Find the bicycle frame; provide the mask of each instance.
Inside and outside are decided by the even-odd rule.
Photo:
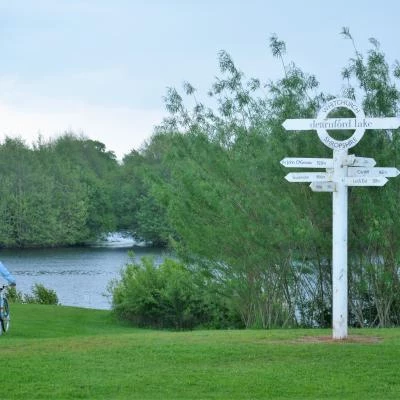
[[[10,319],[9,304],[6,296],[7,290],[9,286],[7,285],[4,285],[0,286],[0,335],[7,332],[9,328],[10,323]]]

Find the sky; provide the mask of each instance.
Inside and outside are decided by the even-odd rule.
[[[400,33],[400,2],[396,0],[336,0],[332,2],[312,0],[293,1],[285,0],[179,0],[0,0],[0,142],[6,137],[20,137],[29,145],[37,141],[40,136],[47,141],[66,132],[73,132],[101,142],[120,159],[133,150],[138,150],[151,138],[154,128],[167,114],[163,99],[169,86],[181,90],[184,81],[190,82],[197,90],[197,96],[207,104],[207,92],[218,75],[218,52],[223,49],[230,54],[236,65],[248,78],[255,77],[264,82],[281,78],[283,73],[280,62],[270,54],[269,39],[273,33],[286,43],[286,61],[292,61],[305,72],[314,74],[320,83],[320,90],[339,96],[342,85],[341,72],[354,53],[351,42],[340,35],[342,27],[349,27],[359,51],[364,52],[370,48],[369,37],[376,37],[391,64],[399,57],[398,44]]]

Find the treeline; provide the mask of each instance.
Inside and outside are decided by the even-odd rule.
[[[123,231],[154,245],[165,245],[166,240],[155,232],[158,219],[153,206],[146,201],[147,193],[144,188],[142,171],[144,166],[140,165],[141,156],[134,152],[127,157],[123,163],[118,163],[114,154],[106,150],[105,144],[69,133],[45,143],[41,138],[31,147],[20,139],[7,138],[0,145],[0,247],[42,247],[80,245],[96,239],[109,231]]]
[[[290,184],[283,178],[289,171],[280,165],[280,160],[286,157],[332,157],[332,151],[322,144],[315,132],[290,133],[284,130],[281,123],[288,118],[314,118],[321,106],[334,96],[319,91],[317,79],[286,60],[285,44],[273,35],[270,41],[271,50],[283,66],[282,78],[274,82],[263,83],[256,79],[247,79],[226,52],[219,53],[220,75],[212,85],[209,94],[215,107],[206,107],[191,84],[185,82],[183,94],[172,88],[167,91],[166,105],[170,115],[157,130],[152,139],[140,152],[146,163],[146,182],[151,200],[146,199],[147,208],[153,207],[169,228],[168,237],[179,255],[191,268],[206,277],[205,286],[217,291],[220,300],[229,310],[229,315],[239,316],[245,327],[306,326],[329,326],[331,322],[332,205],[330,193],[313,193],[307,184]],[[349,321],[352,326],[391,326],[400,324],[400,226],[398,206],[400,182],[399,178],[390,180],[383,188],[349,187]],[[376,39],[370,39],[371,48],[365,55],[358,51],[348,29],[344,29],[342,35],[354,45],[355,54],[341,73],[344,80],[341,95],[356,100],[370,117],[388,117],[398,115],[400,94],[396,84],[400,76],[400,63],[390,66]],[[400,166],[400,130],[367,131],[363,139],[352,150],[358,156],[375,158],[378,166]],[[116,296],[113,306],[121,313],[129,313],[127,300],[121,304]],[[351,132],[330,132],[337,139],[350,136]],[[128,276],[135,282],[141,275],[140,268]],[[160,300],[157,289],[149,306]],[[177,298],[184,299],[184,292],[175,291]],[[134,310],[130,310],[135,319],[141,318]],[[348,111],[338,109],[339,116]],[[186,104],[195,104],[190,109]]]

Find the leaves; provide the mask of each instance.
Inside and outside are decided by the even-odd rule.
[[[240,313],[246,326],[268,326],[299,323],[324,326],[329,323],[331,290],[330,266],[331,260],[331,204],[329,195],[312,193],[303,185],[288,185],[283,180],[284,172],[278,161],[286,156],[330,157],[330,152],[318,140],[310,140],[309,136],[286,132],[281,125],[286,118],[314,117],[321,105],[334,96],[318,92],[318,81],[314,76],[304,72],[293,63],[285,64],[286,44],[273,34],[270,39],[271,52],[282,62],[283,77],[275,82],[262,83],[256,78],[247,79],[235,65],[230,55],[222,50],[219,54],[220,76],[216,78],[209,93],[217,104],[216,108],[206,107],[203,103],[192,111],[185,109],[183,97],[179,97],[179,107],[174,108],[177,123],[172,136],[170,127],[163,125],[157,131],[171,141],[161,161],[162,171],[168,171],[168,179],[153,180],[152,191],[165,204],[168,221],[175,232],[174,240],[181,255],[206,267],[222,282],[232,306]],[[379,192],[362,188],[352,189],[349,203],[351,209],[350,260],[373,259],[381,255],[390,274],[393,293],[397,283],[393,273],[399,254],[398,248],[400,227],[396,219],[397,182],[391,189]],[[368,116],[391,116],[397,114],[399,94],[391,79],[400,77],[398,64],[391,70],[377,40],[369,39],[372,47],[365,56],[358,51],[349,28],[343,27],[341,34],[352,42],[355,54],[341,73],[346,82],[343,94],[357,101],[362,97],[364,110]],[[399,160],[398,134],[394,132],[373,132],[357,146],[357,154],[372,156],[380,149],[377,161]],[[364,315],[362,308],[371,306],[370,302],[356,302],[358,287],[381,304],[392,306],[392,313],[377,312],[378,317],[389,321],[395,313],[394,300],[386,301],[382,291],[374,291],[364,284],[354,286],[353,319]],[[360,268],[354,268],[353,282],[363,281],[366,275],[364,263]],[[369,312],[370,323],[374,325],[374,314]],[[185,86],[186,93],[192,95],[191,86]],[[372,215],[378,223],[370,225]],[[383,278],[377,275],[376,282]]]
[[[82,243],[115,227],[111,199],[111,185],[109,180],[114,175],[117,164],[113,153],[106,152],[104,144],[67,134],[55,140],[44,144],[41,140],[32,150],[21,141],[8,138],[0,146],[0,171],[2,178],[0,206],[0,247],[27,247],[69,245]]]
[[[273,56],[275,57],[282,58],[283,56],[286,52],[286,46],[285,42],[279,40],[276,34],[273,34],[270,38],[270,48]]]

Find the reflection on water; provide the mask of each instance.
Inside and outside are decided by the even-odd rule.
[[[15,277],[17,281],[17,290],[26,293],[30,293],[33,285],[38,282],[47,288],[55,290],[62,305],[101,309],[110,309],[110,300],[105,296],[107,287],[111,280],[119,277],[119,272],[129,261],[128,251],[133,250],[136,259],[145,256],[154,256],[159,264],[165,255],[164,250],[140,247],[127,247],[125,242],[120,248],[116,242],[101,248],[99,244],[93,247],[77,248],[0,250],[0,259]]]

